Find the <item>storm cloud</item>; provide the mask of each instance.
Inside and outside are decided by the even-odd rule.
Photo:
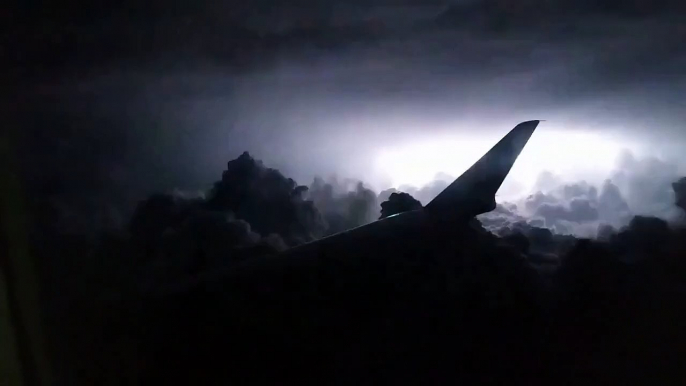
[[[192,6],[116,5],[110,13],[95,12],[95,6],[73,1],[72,9],[82,9],[68,17],[25,8],[14,32],[16,70],[32,75],[16,91],[12,120],[18,134],[35,130],[36,120],[48,110],[82,120],[81,132],[95,138],[107,137],[126,187],[148,185],[144,192],[210,180],[227,160],[247,150],[301,182],[330,174],[362,180],[382,191],[385,177],[369,168],[379,148],[454,133],[478,137],[525,119],[547,119],[568,131],[608,132],[646,144],[648,152],[677,154],[683,142],[684,103],[677,90],[683,88],[684,53],[680,47],[685,33],[677,19],[684,6],[675,1],[641,2],[528,1],[515,6],[498,1],[459,2],[449,7],[439,3],[391,5],[325,3],[248,6],[233,2],[199,3]],[[61,162],[51,151],[41,155],[44,164]],[[138,13],[145,16],[146,23],[132,23]],[[28,143],[25,151],[37,154],[35,143]],[[58,136],[43,123],[43,135]],[[424,193],[410,192],[425,204]],[[98,117],[92,122],[83,121],[87,115]]]
[[[388,191],[378,195],[359,181],[317,178],[308,189],[247,153],[243,153],[230,161],[212,187],[198,193],[171,192],[154,194],[139,203],[127,229],[113,234],[103,233],[94,238],[71,234],[42,234],[43,242],[34,244],[47,278],[45,282],[53,296],[48,297],[50,326],[58,352],[66,359],[85,352],[102,364],[94,374],[94,367],[86,366],[73,379],[99,378],[112,364],[110,349],[117,346],[120,334],[109,334],[103,340],[101,331],[119,331],[108,315],[135,311],[142,298],[154,294],[176,293],[200,278],[220,275],[240,261],[277,253],[289,247],[374,220],[377,216],[420,208],[421,204],[408,194]],[[580,239],[570,233],[583,226],[596,224],[601,211],[595,207],[625,209],[627,205],[617,187],[607,181],[600,190],[587,183],[565,184],[529,197],[521,208],[513,203],[500,203],[495,210],[472,221],[467,234],[474,245],[454,256],[450,246],[427,245],[427,253],[434,252],[466,270],[463,280],[451,276],[446,279],[470,290],[456,293],[472,307],[522,307],[526,311],[534,303],[550,311],[548,323],[561,327],[573,315],[580,315],[592,304],[611,315],[617,299],[644,285],[659,285],[658,297],[669,296],[681,278],[678,273],[686,250],[682,228],[656,217],[633,216],[624,227],[598,226],[598,240]],[[594,321],[573,319],[585,329],[552,329],[565,342],[590,344],[583,331],[600,329]],[[150,333],[154,336],[176,324],[178,319],[173,318],[153,327]],[[630,297],[633,311],[647,306],[640,297]],[[663,312],[675,309],[670,297]],[[199,318],[202,314],[184,314],[183,318]],[[90,323],[76,325],[73,317]],[[681,185],[678,181],[672,187],[678,192]],[[525,312],[528,324],[533,314]],[[544,329],[534,328],[533,332],[540,334]],[[178,311],[180,302],[172,306]]]
[[[445,3],[438,1],[299,1],[278,5],[274,1],[92,2],[76,1],[17,4],[7,19],[3,139],[11,152],[10,172],[16,173],[30,226],[30,241],[40,269],[53,349],[70,366],[56,366],[61,380],[104,379],[105,369],[141,358],[122,349],[129,336],[107,329],[147,291],[161,292],[208,273],[217,274],[237,262],[276,252],[428,203],[458,175],[451,165],[430,172],[417,184],[401,172],[419,169],[427,153],[408,151],[396,176],[376,165],[383,151],[458,137],[457,145],[444,151],[470,163],[472,140],[492,140],[521,120],[545,119],[552,135],[538,146],[533,162],[522,163],[537,180],[531,187],[511,188],[522,181],[506,181],[495,209],[472,222],[474,240],[484,252],[464,257],[466,278],[448,278],[467,285],[466,305],[496,304],[510,316],[511,304],[523,305],[525,321],[507,325],[526,328],[532,338],[547,337],[556,356],[540,355],[552,369],[560,363],[581,363],[570,351],[582,352],[604,373],[628,373],[609,342],[621,342],[623,358],[640,358],[638,346],[661,347],[663,369],[683,340],[665,338],[666,328],[683,320],[684,224],[686,217],[685,106],[686,60],[683,2],[675,0],[530,1],[480,0]],[[575,147],[565,134],[602,134],[612,146],[629,148],[613,166],[598,156],[608,150],[589,140]],[[546,329],[529,322],[539,298],[548,299]],[[554,155],[567,151],[572,156],[561,160],[571,173],[553,170]],[[459,363],[513,363],[501,351],[494,357]],[[501,328],[482,334],[495,347],[502,347]],[[190,326],[205,313],[189,311]],[[478,339],[469,358],[488,344]],[[101,356],[104,346],[118,354]],[[173,325],[173,317],[153,327]]]

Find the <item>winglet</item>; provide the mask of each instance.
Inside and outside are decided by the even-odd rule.
[[[496,206],[495,195],[524,147],[539,124],[539,119],[520,123],[513,129],[479,160],[445,189],[426,206],[425,210],[435,215],[446,218],[470,218],[493,210]]]

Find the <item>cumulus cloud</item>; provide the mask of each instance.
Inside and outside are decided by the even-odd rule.
[[[325,227],[320,214],[313,202],[305,199],[308,187],[297,185],[294,180],[283,176],[278,170],[268,168],[245,152],[236,159],[228,163],[221,180],[215,183],[207,201],[208,208],[212,210],[233,212],[237,218],[248,220],[254,230],[262,234],[279,233],[291,246],[322,237]]]
[[[625,194],[627,203],[634,213],[645,215],[655,215],[661,217],[668,218],[674,214],[674,191],[671,185],[681,177],[679,165],[654,157],[638,158],[629,152],[625,152],[618,161],[618,166],[611,178]]]
[[[309,187],[300,185],[277,170],[266,166],[246,152],[227,164],[221,178],[208,190],[195,193],[179,190],[166,194],[154,194],[139,204],[130,220],[128,229],[132,243],[146,259],[165,261],[187,273],[201,270],[220,262],[228,262],[260,254],[277,252],[286,248],[365,224],[388,215],[418,208],[429,201],[450,183],[452,176],[438,175],[436,180],[422,187],[403,186],[399,189],[387,189],[378,194],[358,180],[333,178],[326,180],[316,177]],[[519,200],[498,203],[495,210],[477,217],[481,227],[495,235],[504,238],[533,261],[548,262],[565,254],[579,237],[593,238],[614,245],[620,250],[646,254],[655,253],[644,240],[666,240],[669,232],[666,220],[672,221],[683,217],[683,179],[678,180],[678,167],[656,158],[639,158],[625,152],[610,176],[598,186],[585,181],[569,182],[550,172],[541,173],[535,186],[535,192]]]
[[[673,189],[675,193],[676,204],[682,211],[686,212],[686,178],[680,178],[677,182],[673,183]]]
[[[378,212],[377,194],[365,186],[362,182],[349,179],[339,181],[337,177],[332,177],[326,183],[321,177],[316,177],[307,192],[306,197],[314,203],[324,218],[327,235],[339,232],[365,224],[375,220]]]
[[[626,150],[617,159],[615,168],[610,171],[604,179],[589,181],[571,181],[549,171],[541,172],[533,186],[531,193],[518,199],[500,200],[495,210],[479,217],[486,228],[496,233],[517,223],[524,223],[539,227],[545,227],[558,234],[567,234],[582,237],[596,237],[602,227],[608,226],[617,229],[627,226],[635,215],[654,216],[673,222],[682,216],[679,209],[674,203],[679,201],[674,192],[679,190],[679,183],[674,184],[679,178],[682,171],[675,163],[651,156],[636,156]],[[426,204],[451,182],[452,177],[444,175],[425,186],[417,187],[406,185],[382,191],[379,195],[379,202],[387,201],[392,193],[405,192],[419,200],[422,204]]]
[[[199,194],[191,194],[178,191],[167,194],[153,194],[138,205],[130,221],[129,230],[131,241],[138,251],[143,261],[152,262],[158,271],[173,272],[178,276],[215,269],[220,266],[252,256],[277,252],[293,246],[322,237],[333,229],[328,221],[333,213],[341,216],[341,223],[332,224],[341,230],[368,222],[376,195],[358,183],[355,189],[342,195],[334,195],[332,191],[343,189],[340,185],[313,185],[313,191],[282,175],[278,170],[267,167],[246,152],[228,163],[220,178],[209,191]],[[312,200],[308,199],[311,194],[323,208],[321,212]]]
[[[422,208],[422,204],[408,193],[401,192],[399,193],[392,193],[388,198],[388,199],[381,203],[381,214],[380,219],[404,212],[410,211]]]
[[[564,220],[570,222],[575,222],[579,223],[598,220],[598,213],[597,209],[593,207],[589,201],[584,199],[574,198],[569,202],[569,206],[546,204],[544,204],[536,208],[534,215],[539,216],[543,218],[546,226],[553,228],[558,220]]]
[[[637,215],[658,217],[671,222],[678,221],[681,215],[677,205],[680,185],[677,181],[681,171],[675,164],[655,157],[638,157],[629,152],[625,152],[618,158],[616,166],[601,183],[597,184],[586,181],[567,181],[551,172],[542,172],[533,187],[533,192],[527,196],[507,202],[501,202],[498,209],[491,213],[482,216],[487,223],[494,224],[498,222],[505,225],[523,221],[545,227],[561,234],[570,234],[583,237],[594,237],[598,234],[600,227],[608,226],[617,229],[627,226],[633,217]]]

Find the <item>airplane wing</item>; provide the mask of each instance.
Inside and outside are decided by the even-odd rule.
[[[456,216],[470,218],[495,209],[495,196],[519,155],[540,122],[539,119],[520,123],[503,138],[470,168],[453,182],[424,208],[433,215],[446,218],[452,218]]]

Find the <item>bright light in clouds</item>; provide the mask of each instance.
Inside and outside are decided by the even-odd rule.
[[[526,193],[532,188],[539,174],[543,171],[550,171],[569,180],[584,179],[590,181],[599,181],[607,177],[612,170],[619,155],[624,149],[631,148],[628,143],[622,143],[598,133],[556,129],[543,122],[527,144],[500,191],[500,195],[507,194]],[[434,180],[437,173],[442,172],[456,177],[466,170],[493,146],[507,131],[500,134],[479,136],[455,135],[433,137],[383,149],[378,154],[376,161],[376,171],[390,179],[394,188],[406,184],[420,187]]]

